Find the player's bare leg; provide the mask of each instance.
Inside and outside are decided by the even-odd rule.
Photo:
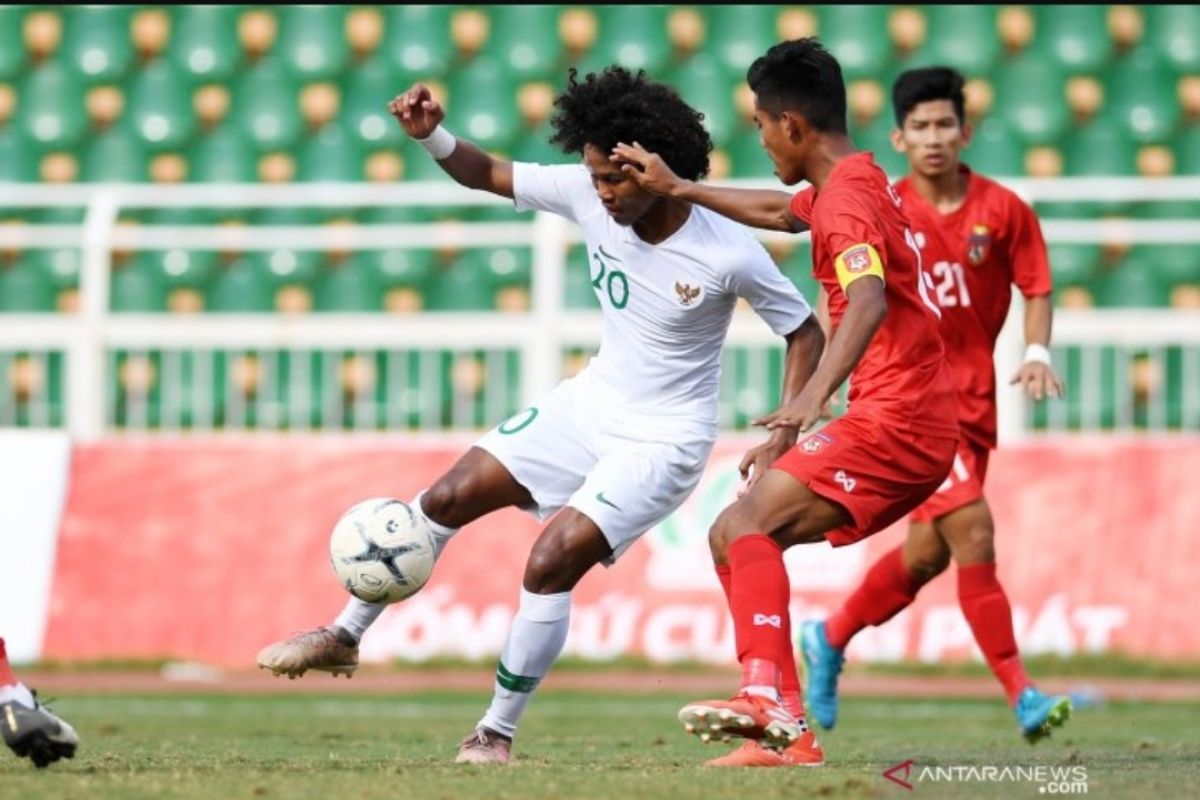
[[[562,650],[568,632],[571,592],[580,579],[594,566],[610,556],[612,549],[597,525],[583,513],[568,507],[558,514],[535,542],[526,565],[519,607],[502,650],[496,673],[493,700],[472,734],[462,740],[456,763],[507,765],[518,723],[533,693]]]
[[[500,508],[532,502],[528,490],[521,486],[495,457],[481,448],[472,447],[453,466],[421,495],[415,509],[424,515],[435,538],[435,558],[461,526]],[[257,658],[258,665],[277,676],[300,677],[310,669],[351,677],[358,666],[358,644],[364,632],[378,617],[387,606],[382,603],[368,603],[352,597],[333,624],[302,632],[262,648]]]
[[[1016,716],[1021,733],[1032,743],[1049,736],[1052,728],[1063,725],[1070,716],[1070,700],[1064,696],[1049,696],[1037,689],[1027,675],[1018,651],[1013,631],[1011,606],[996,574],[993,519],[986,501],[981,499],[938,518],[935,524],[948,545],[958,566],[958,596],[963,612],[988,665],[1003,687]]]

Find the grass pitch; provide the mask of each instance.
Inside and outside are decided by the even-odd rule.
[[[919,797],[1019,798],[1083,792],[1026,780],[917,781],[911,792],[883,778],[884,769],[913,758],[915,779],[921,767],[1083,767],[1087,773],[1086,797],[1200,797],[1200,704],[1113,704],[1079,711],[1053,739],[1032,748],[1019,738],[1011,715],[999,700],[847,699],[837,730],[820,734],[830,766],[815,769],[703,770],[701,762],[725,751],[729,745],[704,745],[683,733],[673,716],[687,696],[544,691],[533,700],[515,747],[516,763],[507,769],[455,766],[456,742],[471,729],[488,702],[484,693],[366,696],[349,694],[246,696],[187,694],[156,696],[67,695],[52,705],[77,727],[83,740],[77,757],[42,770],[0,751],[0,797],[94,800],[278,798],[292,800],[475,798],[486,800],[549,798],[688,798]]]

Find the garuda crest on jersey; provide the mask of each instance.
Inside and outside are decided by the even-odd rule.
[[[687,307],[691,306],[701,295],[701,287],[693,287],[688,284],[676,281],[674,286],[680,305]]]
[[[983,262],[987,257],[991,242],[991,238],[988,226],[981,224],[974,224],[968,240],[968,259],[971,264],[977,266]]]

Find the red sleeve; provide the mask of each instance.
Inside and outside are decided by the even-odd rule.
[[[806,189],[792,196],[789,206],[790,212],[794,217],[811,226],[812,213],[815,196],[815,188],[811,186]]]
[[[1007,254],[1014,282],[1026,298],[1050,294],[1053,287],[1046,247],[1037,217],[1029,206],[1014,195],[1010,199],[1009,227],[1007,241]]]
[[[820,207],[814,209],[813,229],[820,232],[827,247],[827,252],[834,257],[857,245],[868,244],[875,248],[881,259],[886,258],[886,243],[872,211],[864,200],[853,193],[836,189],[827,192]]]

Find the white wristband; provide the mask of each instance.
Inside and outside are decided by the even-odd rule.
[[[457,144],[456,137],[439,124],[427,138],[414,140],[421,146],[436,160],[440,161],[450,156],[456,148]]]
[[[1024,357],[1024,362],[1038,362],[1050,366],[1051,364],[1051,353],[1049,349],[1041,344],[1032,343],[1027,346]]]

